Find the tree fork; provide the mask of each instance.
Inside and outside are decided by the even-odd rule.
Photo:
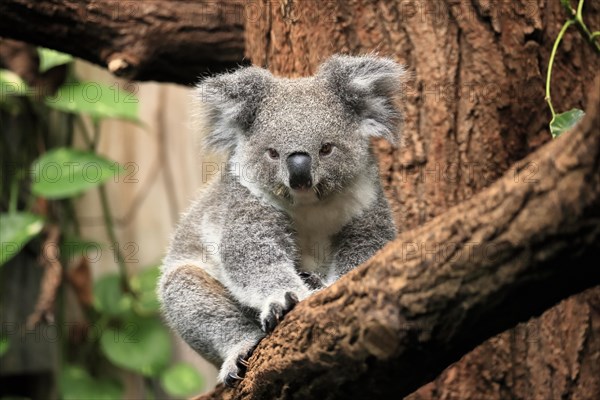
[[[484,340],[542,312],[564,298],[600,283],[597,256],[600,245],[600,82],[599,76],[589,97],[587,116],[575,129],[533,153],[487,189],[416,229],[402,233],[370,260],[328,288],[301,303],[284,319],[271,336],[262,341],[251,358],[246,378],[234,389],[219,387],[201,399],[323,398],[327,399],[404,397],[436,377],[441,371]],[[539,171],[532,180],[524,180],[522,174],[533,162]]]
[[[41,1],[19,0],[3,0],[0,4],[0,35],[68,53],[106,68],[115,75],[133,80],[150,80],[188,84],[195,83],[202,74],[212,74],[234,68],[244,62],[244,22],[246,18],[243,4],[238,0],[183,2],[160,0],[150,2],[105,0],[49,0]]]

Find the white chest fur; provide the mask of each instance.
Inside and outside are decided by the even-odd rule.
[[[297,236],[298,244],[301,254],[301,269],[308,272],[320,272],[323,276],[327,276],[332,266],[334,250],[332,242],[333,236],[355,217],[359,216],[366,209],[376,200],[376,187],[373,181],[366,176],[361,176],[343,192],[335,194],[325,200],[307,205],[298,205],[286,208],[286,212],[291,216]]]
[[[301,255],[300,268],[305,272],[317,272],[324,276],[329,276],[333,266],[334,249],[332,242],[333,236],[355,217],[359,216],[376,201],[377,193],[377,183],[374,177],[367,173],[360,176],[342,192],[336,193],[321,201],[301,195],[294,204],[284,203],[270,194],[266,194],[254,183],[239,176],[240,183],[249,189],[251,193],[287,213],[292,219],[294,229],[297,235],[297,244]]]

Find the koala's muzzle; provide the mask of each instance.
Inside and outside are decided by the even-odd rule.
[[[309,154],[305,153],[294,153],[287,157],[287,164],[289,175],[289,184],[291,188],[297,190],[312,188],[311,165],[311,158]]]

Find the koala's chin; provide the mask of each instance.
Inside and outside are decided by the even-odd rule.
[[[291,206],[293,207],[314,205],[327,198],[326,193],[325,184],[319,183],[309,188],[297,189],[293,189],[283,183],[279,183],[273,190],[269,191],[274,197],[287,206]]]
[[[289,189],[291,199],[292,201],[292,205],[296,206],[309,205],[319,202],[320,198],[317,190],[317,186],[306,189],[297,190]]]

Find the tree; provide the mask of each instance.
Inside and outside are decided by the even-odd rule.
[[[204,74],[223,72],[244,63],[244,9],[238,0],[186,2],[163,0],[149,2],[97,0],[50,0],[39,2],[24,0],[9,0],[0,3],[0,13],[2,20],[0,35],[65,52],[107,68],[116,75],[135,80],[152,80],[185,84],[193,83]]]
[[[335,52],[361,53],[375,51],[406,63],[414,78],[407,84],[405,146],[397,151],[382,143],[378,143],[382,175],[400,227],[404,232],[419,226],[469,198],[493,182],[505,171],[521,168],[520,177],[526,180],[542,178],[538,163],[525,164],[517,162],[549,139],[547,124],[551,117],[544,101],[544,84],[552,45],[568,15],[558,1],[465,2],[457,0],[429,1],[359,1],[289,2],[284,6],[261,1],[262,19],[257,23],[247,25],[246,53],[253,62],[267,66],[276,73],[287,75],[311,74],[322,59]],[[600,289],[567,300],[538,319],[534,319],[485,343],[414,395],[414,399],[595,398],[600,396],[599,368],[595,358],[600,350],[600,344],[595,338],[599,321]],[[559,50],[552,83],[556,109],[564,110],[585,105],[585,93],[597,71],[598,55],[574,29]],[[600,26],[600,3],[587,1],[584,10],[588,24],[598,30]]]
[[[321,60],[335,52],[361,53],[375,51],[406,63],[414,78],[406,86],[405,144],[397,150],[381,142],[375,143],[380,157],[382,176],[402,233],[398,239],[359,270],[293,311],[273,335],[261,344],[251,361],[247,377],[236,391],[219,389],[212,396],[247,398],[299,396],[340,397],[372,393],[406,395],[437,376],[445,368],[483,340],[539,313],[567,296],[600,283],[593,257],[599,246],[598,80],[587,104],[588,118],[567,138],[542,146],[550,137],[547,126],[550,116],[544,98],[544,86],[551,46],[568,15],[558,1],[467,2],[448,0],[432,2],[371,0],[312,2],[270,2],[266,0],[245,4],[245,53],[248,59],[281,75],[300,76],[312,73]],[[597,288],[565,301],[542,316],[481,345],[412,396],[416,399],[593,398],[600,397],[600,367],[596,361],[600,346],[598,339],[600,292]],[[556,110],[586,106],[586,94],[599,63],[593,49],[575,30],[566,36],[557,58],[552,84]],[[0,33],[78,54],[109,66],[110,61],[83,51],[76,43],[62,49],[61,35],[34,36],[4,23]],[[600,28],[600,4],[589,1],[583,11],[591,27]],[[465,253],[468,243],[482,250],[492,245],[495,261],[476,253],[462,261],[451,258]],[[166,80],[162,68],[147,74],[132,77]],[[311,334],[320,335],[316,347],[303,355]],[[116,40],[104,45],[108,50],[130,51]],[[25,0],[4,1],[0,8],[3,13]],[[161,59],[161,53],[149,52],[145,65]],[[186,51],[177,51],[173,59],[186,61]],[[20,11],[21,21],[37,13]],[[346,345],[345,339],[360,346],[361,351]],[[455,278],[470,283],[452,287]],[[511,240],[495,241],[512,231]],[[156,45],[150,34],[145,46]],[[102,25],[94,21],[82,21],[83,25]],[[52,1],[59,8],[70,2]],[[88,1],[99,9],[104,2]],[[168,78],[182,83],[189,78]],[[36,12],[45,7],[29,5]],[[543,146],[528,158],[522,157]]]

